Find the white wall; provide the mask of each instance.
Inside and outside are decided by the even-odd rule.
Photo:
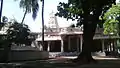
[[[13,52],[13,49],[10,53],[9,57],[9,61],[13,60],[11,61],[20,60],[33,60],[44,59],[48,59],[49,57],[49,52],[38,51],[26,50],[19,50],[21,51],[14,50]]]

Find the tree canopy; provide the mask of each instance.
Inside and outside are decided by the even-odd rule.
[[[112,6],[105,14],[103,18],[105,21],[103,27],[104,25],[104,34],[112,34],[110,33],[117,35],[119,35],[120,30],[119,32],[120,26],[119,27],[120,23],[120,19],[119,21],[120,15],[120,4],[116,4],[118,5],[112,5]]]
[[[110,8],[112,4],[115,3],[115,0],[107,0],[103,1],[99,0],[68,0],[68,3],[60,2],[58,6],[57,7],[58,12],[55,14],[61,17],[63,17],[69,19],[75,20],[76,19],[79,21],[77,22],[82,22],[82,21],[84,17],[85,16],[82,14],[88,13],[86,14],[91,15],[95,14],[95,11],[99,9],[103,10],[102,11],[99,15],[103,13],[103,15],[105,11],[106,12],[109,8],[109,6]]]
[[[78,23],[82,23],[83,25],[83,42],[82,51],[79,55],[77,59],[74,60],[75,62],[78,61],[82,63],[87,63],[85,62],[89,63],[94,61],[91,55],[92,49],[91,47],[93,46],[93,36],[94,36],[97,25],[99,22],[103,21],[103,19],[104,13],[108,11],[108,10],[112,5],[113,4],[117,3],[115,1],[117,0],[103,0],[105,1],[97,0],[68,0],[68,2],[66,3],[62,2],[61,1],[57,7],[58,12],[55,14],[59,16],[59,17],[63,17],[67,19],[71,19],[73,20],[77,19]],[[101,21],[100,19],[101,17]]]
[[[8,30],[7,31],[7,36],[8,40],[16,44],[26,44],[29,45],[27,44],[29,40],[30,31],[27,25],[23,24],[21,24],[15,21],[16,22],[14,22],[10,25]]]
[[[4,42],[0,42],[2,44],[7,43],[8,40],[9,42],[8,43],[12,44],[13,43],[17,45],[23,44],[27,45],[31,45],[31,42],[35,39],[32,38],[30,34],[30,30],[28,26],[28,25],[23,24],[19,23],[17,21],[13,21],[9,22],[5,23],[6,24],[2,27],[2,31],[5,33],[1,34],[0,38],[2,39],[0,40]]]

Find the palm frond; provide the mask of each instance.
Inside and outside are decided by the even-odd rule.
[[[36,20],[34,19],[38,16],[37,15],[39,8],[38,0],[32,0],[32,13],[33,11],[32,16],[34,20]]]
[[[37,3],[40,1],[36,0],[20,0],[20,4],[19,5],[21,9],[22,7],[25,12],[27,9],[27,13],[31,13],[32,11],[32,16],[34,20],[36,19],[39,8],[39,4]]]

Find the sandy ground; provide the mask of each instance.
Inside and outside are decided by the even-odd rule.
[[[1,63],[0,66],[1,67],[3,68],[2,66],[4,66],[4,68],[8,68],[13,68],[14,65],[14,68],[120,68],[120,58],[115,58],[101,57],[93,56],[94,59],[98,60],[98,63],[96,64],[87,64],[81,65],[74,63],[68,62],[69,59],[73,59],[77,57],[75,56],[73,57],[58,57],[54,59],[44,60],[46,61],[42,60],[31,61],[27,61],[18,63],[9,63],[9,65],[6,65]]]
[[[74,59],[77,57],[75,56],[73,57],[59,57],[55,59],[50,59],[51,63],[65,63],[63,64],[66,65],[65,64],[68,65],[68,67],[66,66],[63,66],[63,68],[116,68],[120,68],[120,58],[116,58],[104,57],[93,56],[94,59],[98,60],[98,63],[96,64],[86,64],[82,65],[71,63],[67,62],[69,63],[65,62],[69,59]],[[61,66],[62,66],[62,65],[61,64]],[[69,65],[70,65],[71,66],[69,66]]]
[[[94,59],[98,59],[99,61],[99,59],[108,60],[120,60],[120,58],[114,58],[110,57],[98,56],[93,56]],[[64,58],[69,59],[74,59],[78,57],[76,56],[71,56],[67,57],[63,56],[62,57],[58,57],[55,59],[59,58],[58,59],[60,58],[63,59],[61,58],[66,59]]]

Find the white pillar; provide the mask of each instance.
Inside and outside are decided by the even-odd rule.
[[[83,38],[81,34],[80,39],[80,50],[82,53],[82,50]]]
[[[68,50],[72,49],[71,48],[71,43],[70,45],[71,39],[70,41],[70,36],[68,36]]]
[[[64,52],[64,47],[63,38],[61,38],[61,52]]]
[[[111,47],[111,51],[113,51],[113,45],[114,45],[112,40]]]
[[[109,44],[108,49],[109,52],[110,50],[110,45],[112,44]]]
[[[110,51],[112,51],[112,42],[110,42]]]
[[[40,46],[40,50],[43,51],[43,47],[41,43]]]
[[[48,41],[48,46],[47,51],[50,51],[50,41]]]
[[[102,38],[102,52],[104,52],[104,40]]]

